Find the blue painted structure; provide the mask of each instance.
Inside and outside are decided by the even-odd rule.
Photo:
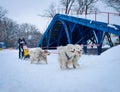
[[[5,49],[6,47],[6,46],[5,42],[0,42],[0,49]]]
[[[84,48],[84,52],[87,53],[87,46],[85,45],[89,44],[88,41],[89,39],[92,43],[97,44],[98,44],[98,54],[102,53],[101,52],[103,41],[105,37],[106,36],[107,36],[111,46],[113,46],[110,36],[111,33],[116,35],[120,36],[120,26],[118,25],[114,25],[115,28],[111,27],[109,27],[107,23],[106,23],[95,21],[90,20],[86,19],[79,18],[71,16],[60,14],[56,14],[49,25],[45,32],[41,38],[38,46],[42,48],[48,49],[55,48],[58,46],[63,46],[69,44],[83,44]]]

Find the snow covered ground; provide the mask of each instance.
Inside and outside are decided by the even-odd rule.
[[[114,47],[104,52],[99,56],[95,55],[83,55],[79,61],[79,62],[81,66],[76,69],[62,70],[59,67],[59,65],[57,59],[57,54],[51,54],[48,58],[48,65],[43,62],[40,64],[32,64],[28,61],[18,59],[18,50],[4,50],[0,51],[0,92],[120,92],[120,54],[119,56],[120,50],[120,45],[115,47]],[[50,51],[53,52],[57,52],[55,51]]]

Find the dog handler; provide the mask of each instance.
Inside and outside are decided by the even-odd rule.
[[[26,46],[26,42],[24,38],[20,37],[18,40],[18,44],[19,52],[19,58],[22,59],[24,54],[23,51],[23,45],[25,44]]]

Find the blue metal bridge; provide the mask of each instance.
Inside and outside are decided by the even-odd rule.
[[[97,44],[98,54],[100,54],[102,49],[102,46],[105,36],[109,38],[108,39],[110,46],[113,46],[113,44],[111,40],[110,34],[114,34],[118,36],[120,36],[120,25],[112,25],[113,27],[110,26],[106,23],[84,19],[76,17],[60,14],[56,14],[49,25],[45,32],[41,38],[39,42],[39,47],[47,49],[56,48],[58,46],[64,46],[68,44],[81,44],[85,47],[83,47],[85,54],[87,51],[87,46],[89,43],[90,40],[93,44]]]

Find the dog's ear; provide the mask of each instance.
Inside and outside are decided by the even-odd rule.
[[[75,44],[75,48],[77,49],[77,48],[81,50],[82,50],[83,46],[84,45]]]
[[[75,51],[75,48],[73,44],[69,44],[66,46],[68,51],[73,52]]]

